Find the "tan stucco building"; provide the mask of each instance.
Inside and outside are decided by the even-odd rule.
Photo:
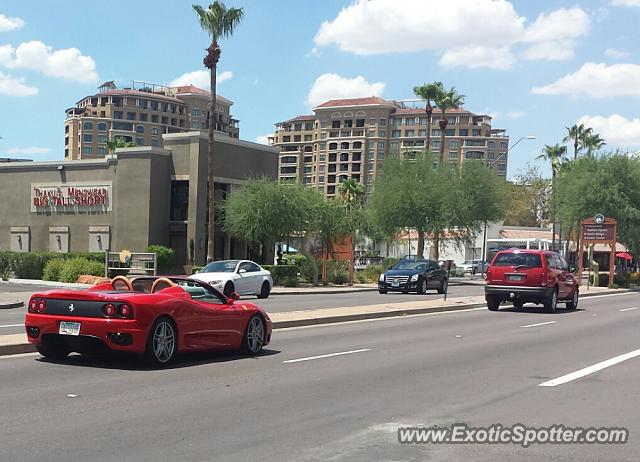
[[[194,131],[163,136],[164,148],[140,147],[121,149],[102,159],[0,163],[0,250],[71,252],[121,250],[143,252],[150,243],[171,246],[176,252],[178,264],[187,264],[190,240],[194,240],[196,264],[202,264],[206,258],[207,202],[207,132]],[[278,149],[218,134],[215,141],[215,193],[217,199],[222,199],[252,177],[277,178]],[[247,257],[247,244],[226,234],[217,222],[215,238],[215,259]]]

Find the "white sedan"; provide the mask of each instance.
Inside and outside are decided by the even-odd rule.
[[[229,297],[234,291],[241,295],[255,295],[259,298],[268,298],[273,284],[271,273],[252,261],[244,260],[222,260],[209,263],[197,272],[189,277],[195,279],[208,283]]]

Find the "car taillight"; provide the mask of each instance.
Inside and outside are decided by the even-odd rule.
[[[44,300],[40,299],[34,299],[30,301],[29,308],[29,312],[34,313],[45,313],[46,311],[46,303]]]
[[[123,304],[118,307],[118,311],[119,315],[125,318],[133,318],[133,309],[130,305],[126,304]]]
[[[105,305],[104,304],[103,310],[104,314],[109,317],[114,316],[116,313],[116,306],[110,303]]]
[[[547,285],[546,274],[547,273],[543,272],[541,273],[540,274],[541,280],[540,282],[541,286],[545,286]]]

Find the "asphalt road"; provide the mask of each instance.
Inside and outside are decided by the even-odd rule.
[[[640,376],[640,356],[552,388],[540,384],[639,348],[640,311],[638,293],[582,299],[578,311],[544,314],[534,308],[493,312],[483,309],[289,329],[276,331],[270,348],[256,358],[214,354],[182,358],[169,370],[148,370],[130,358],[92,359],[73,355],[66,363],[47,362],[35,354],[0,358],[0,460],[136,461],[167,460],[205,461],[433,461],[447,460],[492,461],[500,460],[533,461],[637,461],[640,448],[640,416],[637,387]],[[623,445],[534,445],[525,449],[518,445],[398,444],[397,427],[409,425],[449,425],[459,421],[475,426],[494,424],[540,426],[559,424],[587,427],[617,426],[630,429],[630,441]],[[347,354],[307,359],[336,352]]]
[[[442,299],[443,295],[439,295],[434,291],[428,291],[425,295],[394,293],[382,295],[375,291],[364,291],[341,294],[283,295],[272,295],[267,299],[260,300],[255,297],[243,297],[243,299],[251,301],[266,309],[269,313],[304,310],[356,306],[395,302],[414,301],[418,299],[431,300],[436,299]],[[0,283],[0,292],[11,292],[10,298],[21,299],[26,303],[24,307],[0,310],[0,335],[24,332],[23,324],[26,311],[26,305],[32,293],[41,290],[50,290],[52,287],[41,287],[16,284]],[[481,295],[484,287],[476,285],[451,285],[448,297],[456,297],[474,295]]]

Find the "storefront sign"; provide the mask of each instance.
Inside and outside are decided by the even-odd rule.
[[[97,183],[87,183],[81,182],[57,184],[31,184],[31,212],[50,212],[67,213],[90,212],[110,212],[112,209],[112,183],[108,181]]]
[[[582,238],[584,242],[604,242],[615,241],[615,224],[611,223],[583,223],[583,229]]]

